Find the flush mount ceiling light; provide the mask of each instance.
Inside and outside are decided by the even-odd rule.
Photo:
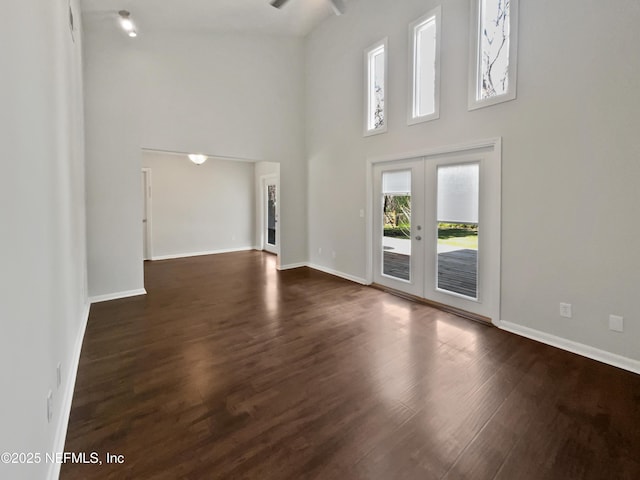
[[[137,34],[134,23],[130,17],[130,11],[122,10],[118,12],[120,19],[120,24],[123,29],[128,35],[128,36],[133,38],[137,37]]]
[[[200,154],[189,154],[188,157],[194,164],[199,165],[203,164],[208,158],[206,155]]]

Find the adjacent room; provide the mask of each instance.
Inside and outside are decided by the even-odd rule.
[[[639,234],[640,141],[636,130],[640,101],[640,6],[637,1],[405,0],[22,0],[5,5],[5,24],[0,31],[3,256],[0,295],[2,386],[0,417],[0,478],[13,480],[138,479],[438,479],[447,480],[640,479],[640,319],[636,292],[640,283],[640,252],[630,244]]]

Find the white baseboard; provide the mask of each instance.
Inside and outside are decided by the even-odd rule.
[[[143,287],[142,289],[139,289],[102,295],[94,296],[89,298],[90,304],[113,300],[148,294]]]
[[[285,265],[283,265],[277,266],[278,270],[282,271],[294,269],[303,267],[307,267],[309,265],[305,262],[301,262],[297,263]]]
[[[218,254],[240,252],[247,251],[256,250],[257,248],[253,246],[249,246],[245,247],[215,250],[198,252],[182,253],[156,256],[152,256],[151,260],[153,261],[175,259],[193,257],[198,256],[213,255]]]
[[[63,395],[62,399],[61,416],[55,434],[53,448],[52,452],[55,453],[64,451],[74,392],[82,347],[88,321],[90,309],[90,302],[85,307],[82,315],[80,327],[76,338],[69,366],[65,369],[67,373],[65,384],[61,391]],[[57,462],[52,462],[49,467],[46,478],[49,480],[57,480],[60,474],[61,464]]]
[[[363,285],[367,285],[368,282],[365,279],[325,267],[309,263],[311,264],[306,265],[310,268],[326,273]]]
[[[307,267],[335,276],[357,283],[363,285],[367,285],[368,283],[365,279],[355,276],[338,271],[330,268],[306,262],[301,262],[297,263],[279,266],[278,269],[282,271],[287,270],[303,267]]]
[[[538,341],[542,343],[556,347],[607,364],[638,374],[640,374],[640,361],[601,350],[594,347],[569,340],[544,332],[510,322],[502,320],[495,324],[503,330]]]

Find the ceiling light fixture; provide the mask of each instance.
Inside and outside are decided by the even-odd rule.
[[[337,16],[344,14],[346,9],[345,5],[344,0],[328,0],[333,11]],[[271,0],[271,6],[280,9],[284,4],[288,2],[288,0]]]
[[[137,37],[137,34],[134,23],[130,17],[130,12],[121,9],[118,13],[120,17],[120,24],[123,29],[127,32],[128,36],[132,38]]]
[[[188,157],[194,164],[199,165],[203,164],[208,158],[206,155],[200,154],[189,154]]]

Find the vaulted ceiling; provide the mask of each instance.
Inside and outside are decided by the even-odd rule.
[[[272,7],[269,0],[81,0],[84,15],[94,17],[102,17],[107,21],[111,18],[116,18],[117,12],[124,9],[130,11],[137,24],[139,31],[165,29],[203,31],[201,30],[247,32],[281,35],[303,36],[308,33],[332,13],[329,0],[289,0],[280,10]]]

